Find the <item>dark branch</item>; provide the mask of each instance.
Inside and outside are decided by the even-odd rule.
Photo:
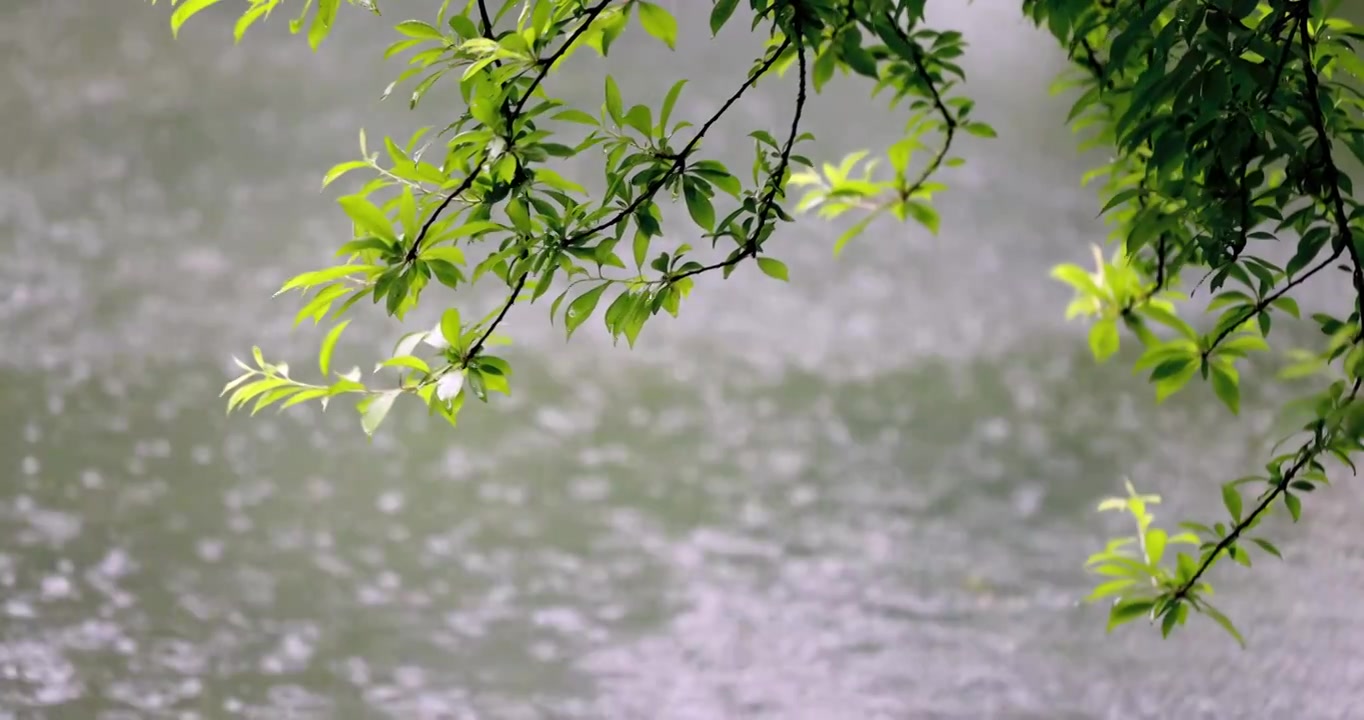
[[[755,225],[741,251],[724,261],[682,273],[667,279],[671,282],[694,275],[735,265],[747,257],[754,256],[759,252],[762,233],[768,218],[775,204],[778,193],[784,194],[785,176],[790,164],[791,153],[797,137],[807,96],[807,79],[806,52],[801,33],[801,26],[798,15],[793,28],[795,36],[799,74],[797,96],[789,132],[777,164],[769,177],[769,186],[761,201]]]
[[[602,0],[585,14],[585,19],[559,48],[556,52],[539,65],[539,70],[507,120],[509,125],[521,114],[528,99],[543,81],[556,61],[566,53],[572,46],[587,30],[595,19],[611,4],[612,0]],[[488,157],[486,149],[480,156],[474,167],[466,177],[442,202],[424,224],[406,255],[405,262],[414,262],[420,253],[421,244],[432,226],[453,200],[472,186]],[[485,25],[485,33],[492,32],[486,12],[481,1],[480,7]]]
[[[634,200],[610,218],[590,228],[575,233],[565,241],[565,245],[573,246],[604,230],[612,227],[623,220],[659,192],[676,173],[680,171],[691,154],[714,124],[771,68],[791,44],[791,37],[786,37],[780,45],[771,52],[769,56],[699,129],[690,141],[674,157],[673,163],[667,171],[648,185]]]
[[[907,200],[924,185],[945,159],[953,141],[957,127],[957,121],[946,106],[923,60],[919,48],[899,26],[888,16],[891,25],[904,42],[914,48],[913,61],[916,72],[928,88],[934,106],[945,123],[945,136],[943,145],[915,182],[901,193],[901,200]]]
[[[1235,544],[1245,530],[1255,524],[1258,520],[1288,488],[1290,484],[1312,461],[1325,447],[1325,436],[1319,436],[1301,446],[1296,454],[1298,458],[1269,491],[1264,494],[1255,508],[1231,529],[1203,558],[1199,565],[1186,581],[1177,588],[1169,597],[1168,606],[1172,606],[1188,597],[1197,586],[1202,577],[1222,553]],[[1357,380],[1350,396],[1352,400],[1359,391],[1361,383]]]
[[[1313,41],[1307,26],[1309,6],[1303,1],[1298,10],[1297,29],[1303,53],[1302,64],[1306,83],[1308,112],[1322,154],[1319,161],[1327,188],[1326,200],[1338,233],[1337,247],[1327,260],[1295,279],[1279,291],[1257,303],[1255,312],[1249,314],[1246,319],[1262,311],[1272,301],[1334,261],[1348,250],[1352,264],[1357,303],[1364,323],[1364,270],[1355,245],[1339,184],[1340,174],[1332,159],[1330,137],[1320,105],[1320,86],[1312,60]],[[1256,522],[1288,488],[1293,479],[1326,449],[1333,435],[1319,432],[1298,450],[1296,461],[1261,499],[1253,511],[1239,522],[1208,552],[1192,575],[1170,595],[1171,605],[1188,597],[1200,579],[1221,554],[1234,545],[1242,533]],[[1364,384],[1364,377],[1355,381],[1346,403],[1354,402]],[[1229,327],[1212,345],[1231,332]]]

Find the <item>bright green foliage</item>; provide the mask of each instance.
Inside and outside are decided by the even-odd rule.
[[[304,384],[259,354],[228,387],[230,411],[356,395],[364,431],[373,434],[400,397],[410,395],[453,423],[467,394],[510,393],[508,364],[487,354],[511,306],[558,292],[548,308],[569,335],[597,315],[613,337],[634,344],[650,317],[678,313],[698,273],[731,271],[749,259],[770,278],[789,279],[771,238],[786,221],[787,187],[804,188],[794,207],[830,219],[854,212],[856,223],[832,245],[838,253],[882,214],[937,232],[938,169],[962,163],[950,153],[959,132],[993,138],[994,130],[973,117],[957,58],[966,50],[961,34],[924,25],[925,0],[748,0],[714,0],[709,21],[713,33],[740,16],[767,39],[765,52],[735,76],[733,95],[700,126],[670,121],[686,80],[660,77],[667,94],[657,108],[626,96],[608,76],[599,107],[569,107],[551,94],[553,71],[585,49],[606,57],[615,39],[635,26],[659,41],[659,53],[675,48],[678,25],[664,7],[644,0],[432,0],[432,17],[399,21],[385,57],[406,57],[407,67],[384,93],[402,88],[414,108],[436,82],[456,83],[465,106],[443,129],[421,128],[403,143],[387,137],[373,149],[361,131],[358,157],[327,171],[322,185],[359,170],[368,178],[359,191],[338,199],[355,232],[337,251],[341,264],[297,275],[280,289],[304,296],[296,320],[335,321],[363,297],[401,320],[433,282],[457,290],[486,276],[507,286],[506,301],[478,320],[448,308],[436,328],[403,336],[371,385],[359,369],[337,374],[329,361],[347,321],[328,332],[318,360],[324,384]],[[1066,315],[1090,320],[1089,346],[1100,362],[1133,345],[1136,371],[1148,374],[1158,402],[1199,378],[1232,413],[1239,412],[1244,357],[1265,350],[1276,317],[1299,317],[1293,290],[1332,269],[1350,276],[1354,291],[1347,307],[1313,317],[1327,339],[1317,349],[1293,349],[1285,377],[1321,378],[1322,391],[1290,406],[1301,426],[1260,474],[1223,485],[1227,519],[1171,536],[1153,525],[1147,508],[1159,499],[1135,491],[1100,506],[1131,513],[1139,532],[1093,556],[1088,565],[1102,580],[1091,599],[1114,598],[1109,626],[1147,617],[1167,634],[1194,610],[1239,633],[1209,602],[1208,570],[1224,557],[1249,566],[1249,544],[1278,557],[1274,545],[1248,534],[1276,507],[1299,519],[1302,495],[1325,483],[1328,457],[1350,466],[1364,426],[1364,399],[1358,398],[1364,366],[1364,269],[1354,231],[1364,214],[1338,162],[1341,147],[1364,162],[1363,65],[1354,48],[1364,35],[1335,14],[1336,0],[1021,0],[1024,15],[1050,30],[1074,64],[1056,85],[1077,97],[1068,121],[1112,158],[1085,180],[1099,180],[1113,248],[1094,250],[1094,269],[1062,264],[1052,275],[1076,291]],[[864,152],[818,166],[798,152],[807,97],[843,75],[862,75],[906,122],[904,136],[877,159]],[[746,173],[704,154],[703,139],[742,95],[768,75],[794,69],[800,82],[784,127],[753,130],[754,160]],[[336,22],[339,0],[248,0],[235,36],[289,4],[292,28],[317,48]],[[547,166],[547,160],[585,155],[604,157],[605,192],[596,197]],[[693,225],[708,251],[663,238],[664,221]],[[173,30],[217,0],[182,0],[173,3]],[[1186,322],[1178,312],[1196,294],[1206,297],[1210,322]],[[1291,258],[1283,267],[1259,254],[1289,242]],[[660,194],[683,200],[665,214]],[[373,1],[347,0],[379,14]]]

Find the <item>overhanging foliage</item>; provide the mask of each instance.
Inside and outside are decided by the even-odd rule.
[[[746,18],[767,43],[719,110],[699,126],[670,120],[686,79],[658,78],[669,90],[657,108],[627,100],[608,75],[600,108],[573,108],[552,96],[552,72],[583,50],[607,56],[614,41],[633,24],[658,40],[661,53],[674,47],[678,26],[666,9],[645,0],[472,0],[463,6],[432,0],[433,18],[400,21],[385,57],[406,56],[409,65],[385,93],[401,87],[414,108],[437,81],[457,82],[466,107],[448,126],[372,148],[361,131],[360,158],[334,166],[322,184],[359,170],[371,177],[359,191],[338,199],[355,232],[336,252],[342,264],[298,275],[280,289],[306,297],[295,321],[337,321],[365,297],[401,320],[433,282],[457,290],[488,275],[507,287],[505,302],[478,320],[447,308],[437,327],[403,336],[376,369],[394,379],[371,384],[360,370],[334,372],[329,358],[349,320],[335,323],[319,351],[320,383],[302,383],[259,351],[227,387],[229,411],[356,397],[365,433],[374,433],[399,397],[411,396],[454,424],[467,394],[510,393],[511,366],[489,352],[513,303],[534,302],[562,287],[548,309],[569,335],[594,315],[633,346],[647,321],[662,311],[677,315],[698,274],[730,271],[750,260],[769,277],[786,281],[775,230],[789,221],[787,190],[804,189],[792,208],[830,218],[854,212],[858,220],[832,245],[835,254],[883,214],[937,231],[938,170],[959,164],[951,149],[959,132],[992,138],[994,130],[974,118],[957,59],[966,49],[961,34],[924,25],[925,0],[749,0]],[[1292,376],[1320,378],[1320,392],[1293,405],[1308,417],[1259,474],[1225,483],[1221,490],[1228,518],[1172,535],[1155,526],[1148,508],[1159,499],[1134,490],[1099,507],[1129,512],[1139,531],[1091,556],[1088,566],[1103,579],[1090,599],[1113,598],[1109,627],[1145,616],[1168,634],[1197,610],[1241,638],[1229,620],[1208,602],[1207,572],[1224,557],[1249,566],[1251,546],[1278,557],[1277,548],[1251,532],[1277,507],[1300,519],[1303,495],[1326,483],[1328,459],[1351,467],[1364,423],[1363,267],[1354,231],[1364,213],[1340,164],[1341,148],[1364,162],[1363,98],[1357,88],[1364,70],[1354,46],[1364,35],[1334,13],[1339,3],[1323,0],[1022,0],[1022,12],[1051,32],[1074,63],[1060,83],[1078,96],[1069,119],[1088,147],[1108,148],[1113,161],[1095,170],[1112,230],[1110,253],[1095,249],[1095,268],[1062,265],[1052,275],[1076,291],[1067,315],[1090,319],[1089,344],[1099,362],[1117,354],[1125,334],[1141,348],[1135,369],[1148,372],[1159,402],[1199,377],[1233,414],[1239,411],[1244,358],[1266,350],[1276,316],[1300,314],[1293,291],[1331,271],[1347,274],[1354,292],[1337,312],[1313,315],[1325,338],[1319,348],[1293,351]],[[847,74],[867,76],[906,120],[903,138],[886,149],[883,164],[865,152],[819,166],[801,154],[803,111],[826,84]],[[795,70],[798,81],[786,126],[753,130],[754,156],[748,179],[704,151],[703,140],[742,95],[769,75]],[[337,20],[341,0],[292,0],[290,28],[319,49]],[[597,197],[547,166],[547,160],[602,153],[608,189]],[[1178,316],[1194,292],[1206,295],[1214,317],[1206,333]],[[285,0],[247,0],[235,37],[280,9]],[[708,250],[663,239],[664,221],[690,221]],[[737,0],[714,0],[709,18],[712,33],[739,17]],[[172,13],[172,30],[219,0],[179,0]],[[685,212],[666,217],[657,200],[663,193],[684,199]],[[1281,242],[1294,249],[1283,267],[1262,256]],[[347,0],[378,15],[375,0]]]

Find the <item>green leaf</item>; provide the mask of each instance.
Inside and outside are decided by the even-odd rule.
[[[1180,318],[1167,310],[1153,305],[1146,305],[1139,310],[1140,314],[1174,329],[1189,340],[1197,341],[1198,336],[1195,330]]]
[[[172,13],[170,22],[173,36],[178,38],[178,31],[189,18],[215,4],[221,0],[183,0]]]
[[[1239,524],[1241,520],[1242,506],[1242,499],[1235,485],[1231,483],[1223,484],[1221,489],[1223,502],[1234,522]]]
[[[398,242],[390,220],[378,207],[363,197],[355,194],[337,199],[343,210],[357,226],[391,243]]]
[[[618,87],[614,79],[608,74],[605,80],[605,98],[606,110],[609,115],[617,125],[623,124],[623,106]]]
[[[317,388],[304,390],[294,395],[280,405],[279,410],[281,411],[300,403],[329,396],[330,392],[327,388]]]
[[[609,283],[603,283],[588,291],[571,302],[565,314],[565,322],[568,338],[592,314],[599,300]]]
[[[430,373],[430,366],[422,359],[418,357],[410,355],[402,355],[390,358],[379,363],[376,370],[388,367],[393,367],[406,368],[419,371],[423,373]]]
[[[1095,323],[1089,334],[1089,346],[1096,360],[1102,363],[1118,351],[1120,342],[1118,329],[1115,319],[1106,319]]]
[[[768,257],[758,257],[757,263],[762,272],[770,277],[783,281],[788,281],[789,279],[787,267],[781,261]]]
[[[1122,578],[1099,584],[1085,600],[1092,601],[1119,594],[1127,588],[1135,584],[1136,580],[1129,578]]]
[[[738,4],[738,0],[716,0],[710,15],[709,23],[713,36],[717,34],[721,28],[730,19]]]
[[[319,48],[321,43],[330,33],[339,8],[340,0],[318,0],[318,8],[309,29],[308,40],[310,47],[315,51]]]
[[[1156,402],[1160,403],[1185,386],[1190,379],[1197,373],[1198,365],[1190,361],[1183,369],[1156,381]]]
[[[1238,379],[1234,368],[1220,363],[1212,363],[1211,368],[1211,383],[1217,397],[1230,409],[1233,414],[1239,414],[1239,392]]]
[[[302,273],[286,282],[275,294],[277,296],[295,288],[306,288],[325,283],[358,273],[380,270],[379,266],[369,265],[342,265],[322,270]]]
[[[465,257],[463,252],[460,248],[452,246],[440,246],[425,249],[421,251],[420,257],[425,260],[442,260],[457,265],[461,265],[465,264]]]
[[[234,43],[239,43],[247,30],[258,20],[269,12],[275,6],[270,1],[253,6],[244,12],[235,23],[233,33]]]
[[[385,418],[401,390],[391,390],[381,393],[369,400],[362,411],[362,428],[367,435],[372,436]]]
[[[830,45],[818,54],[813,67],[812,78],[812,85],[816,92],[820,91],[823,86],[832,78],[838,59],[836,48]]]
[[[570,108],[553,115],[552,119],[561,121],[578,123],[596,127],[600,124],[598,120],[588,113],[578,109],[574,109]]]
[[[351,320],[347,320],[340,323],[331,329],[325,337],[320,349],[318,361],[321,373],[324,377],[329,374],[330,362],[334,348],[342,333],[348,325]]]
[[[1054,267],[1050,274],[1052,278],[1068,284],[1078,292],[1093,296],[1099,296],[1103,294],[1101,289],[1090,274],[1082,268],[1073,264],[1064,264]]]
[[[675,44],[678,27],[676,21],[668,11],[657,5],[641,0],[637,4],[640,22],[646,32],[663,42],[671,49],[675,49]]]
[[[1200,603],[1202,612],[1210,617],[1235,639],[1242,648],[1246,648],[1246,642],[1229,618],[1218,609],[1204,601]]]
[[[685,78],[675,83],[669,90],[665,97],[660,109],[659,126],[660,132],[666,132],[668,122],[676,102],[683,88],[687,82]]]
[[[443,312],[440,322],[440,330],[441,334],[447,342],[452,345],[458,342],[462,332],[462,322],[460,313],[457,308],[452,307]]]
[[[1174,606],[1168,609],[1163,616],[1161,627],[1162,637],[1168,638],[1170,633],[1186,611],[1183,603],[1177,602]]]
[[[897,205],[909,216],[929,230],[931,234],[935,235],[939,232],[940,220],[938,213],[930,206],[923,203],[911,201],[906,201]]]
[[[1160,362],[1151,373],[1150,381],[1160,381],[1178,375],[1191,367],[1194,362],[1194,358],[1186,356],[1179,356]]]
[[[417,221],[417,208],[411,185],[405,185],[399,198],[399,221],[407,237],[415,238],[418,232]]]
[[[337,164],[330,169],[324,176],[322,183],[322,188],[325,188],[334,181],[352,170],[369,167],[369,163],[362,161],[350,161]]]
[[[1155,566],[1161,562],[1168,539],[1168,535],[1164,530],[1157,528],[1150,528],[1146,534],[1146,548],[1147,560],[1150,565]]]
[[[1301,515],[1301,503],[1299,497],[1285,492],[1284,497],[1284,502],[1287,507],[1294,522],[1298,522]]]
[[[852,240],[861,234],[870,224],[875,218],[877,213],[869,213],[860,220],[840,235],[834,246],[833,252],[836,257],[840,254],[845,246]]]
[[[651,112],[647,106],[641,104],[632,106],[626,114],[625,119],[626,124],[638,131],[645,139],[650,138],[653,130]]]
[[[684,180],[684,196],[690,216],[700,227],[709,232],[714,230],[714,210],[710,201],[694,181],[689,178]]]
[[[420,20],[407,20],[396,25],[395,28],[398,32],[410,37],[431,40],[444,40],[444,37],[438,29]]]
[[[964,130],[970,134],[980,137],[987,138],[996,138],[998,133],[988,124],[977,122],[973,122],[964,124]]]
[[[650,245],[651,239],[649,234],[641,229],[636,231],[633,243],[633,253],[635,262],[637,267],[642,269],[644,265]]]
[[[1110,632],[1118,626],[1149,614],[1154,605],[1154,601],[1148,598],[1130,598],[1118,601],[1111,608],[1106,630]]]
[[[1258,538],[1252,538],[1252,542],[1254,543],[1267,553],[1272,555],[1281,560],[1284,559],[1283,558],[1278,548],[1268,541]]]

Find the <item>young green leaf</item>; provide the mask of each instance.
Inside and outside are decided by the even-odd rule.
[[[573,300],[570,304],[565,314],[565,324],[568,337],[591,315],[602,295],[609,283],[602,283]]]
[[[605,80],[605,102],[607,113],[617,125],[623,124],[623,106],[622,101],[618,87],[614,79],[608,74]]]
[[[183,0],[172,13],[170,21],[173,37],[178,37],[178,32],[185,22],[198,13],[215,4],[221,0]]]
[[[460,313],[457,308],[452,307],[444,311],[441,318],[439,328],[442,336],[450,345],[456,343],[461,336],[463,326]]]
[[[344,211],[358,227],[391,243],[397,241],[391,222],[385,214],[376,206],[365,198],[358,195],[353,195],[339,198],[338,202]]]
[[[687,80],[684,78],[673,84],[666,95],[661,106],[658,127],[660,134],[666,132],[668,123],[677,100]]]
[[[1118,329],[1115,319],[1105,319],[1096,323],[1091,329],[1089,336],[1089,345],[1096,360],[1102,363],[1118,351],[1120,342]]]
[[[1242,504],[1242,499],[1238,490],[1234,484],[1228,483],[1223,485],[1221,489],[1224,505],[1235,523],[1241,522]]]
[[[1296,496],[1285,492],[1284,497],[1284,502],[1287,507],[1294,522],[1299,521],[1301,514],[1301,500]]]
[[[787,267],[781,261],[768,257],[758,257],[757,263],[762,272],[770,277],[783,281],[788,281],[789,279]]]
[[[1148,598],[1125,598],[1115,603],[1111,608],[1107,628],[1109,632],[1120,625],[1149,614],[1154,605],[1154,601]]]
[[[334,348],[342,333],[351,321],[346,319],[331,329],[325,337],[320,350],[318,360],[321,373],[325,378],[329,373],[330,363]]]
[[[688,178],[683,181],[684,191],[684,197],[690,216],[700,227],[709,232],[714,230],[714,210],[710,200],[693,180]]]
[[[1223,364],[1214,362],[1211,367],[1211,383],[1217,397],[1230,409],[1233,414],[1239,414],[1239,408],[1240,394],[1237,375],[1235,369],[1228,364]]]
[[[721,27],[730,19],[738,4],[738,0],[716,0],[710,15],[709,24],[713,35],[717,35]]]
[[[668,11],[657,5],[643,0],[638,0],[637,5],[640,22],[643,27],[649,34],[663,42],[671,49],[675,49],[676,36],[678,28],[676,21]]]
[[[1235,627],[1231,620],[1219,610],[1205,601],[1201,601],[1199,610],[1210,617],[1228,633],[1232,636],[1241,647],[1245,648],[1246,644],[1245,640],[1241,634]]]

